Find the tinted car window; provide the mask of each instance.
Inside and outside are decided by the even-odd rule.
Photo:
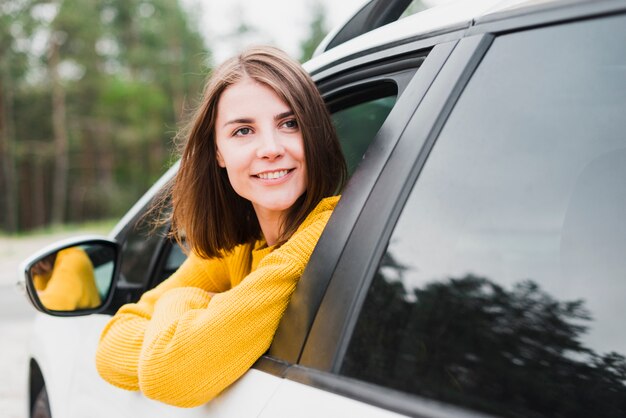
[[[340,373],[407,392],[451,402],[502,416],[519,417],[549,417],[626,416],[626,336],[622,319],[626,316],[626,194],[626,19],[621,16],[506,35],[496,39],[451,113],[405,205],[365,300]]]
[[[165,224],[155,229],[155,216],[158,216],[158,211],[153,211],[148,216],[144,216],[138,219],[134,225],[132,225],[126,235],[122,249],[121,276],[122,281],[136,285],[145,285],[149,278],[151,262],[156,255],[158,247],[163,241],[167,227]]]

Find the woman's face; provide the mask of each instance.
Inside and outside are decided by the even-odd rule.
[[[245,78],[226,89],[219,98],[215,130],[218,164],[226,169],[230,183],[238,194],[251,202],[259,219],[276,219],[284,214],[306,190],[307,185],[306,166],[302,134],[291,108],[270,88],[249,78]]]

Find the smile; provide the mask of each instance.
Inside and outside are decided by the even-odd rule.
[[[261,179],[278,179],[283,177],[288,174],[291,170],[279,170],[277,171],[260,173],[255,176]]]

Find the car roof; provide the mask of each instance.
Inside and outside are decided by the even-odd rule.
[[[349,40],[323,52],[338,33],[346,27],[355,16],[372,2],[389,0],[371,0],[360,9],[344,24],[337,27],[323,40],[316,51],[317,55],[303,65],[310,73],[314,73],[334,62],[340,61],[368,50],[407,39],[418,38],[429,34],[450,32],[471,27],[478,20],[493,15],[497,15],[507,12],[522,14],[525,9],[536,6],[546,7],[552,3],[564,3],[558,0],[459,0],[434,7],[385,25]]]

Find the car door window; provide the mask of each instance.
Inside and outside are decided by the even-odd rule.
[[[162,244],[168,226],[164,224],[156,226],[156,218],[160,215],[159,211],[151,211],[147,215],[143,215],[150,208],[150,203],[139,216],[137,220],[133,221],[126,233],[122,249],[120,285],[131,285],[137,287],[145,287],[150,278],[152,264],[158,255],[158,251]]]
[[[405,204],[361,310],[341,367],[341,375],[503,416],[551,417],[556,416],[626,416],[626,338],[622,321],[626,314],[626,171],[626,65],[626,17],[618,16],[505,35],[495,40],[455,106]]]

